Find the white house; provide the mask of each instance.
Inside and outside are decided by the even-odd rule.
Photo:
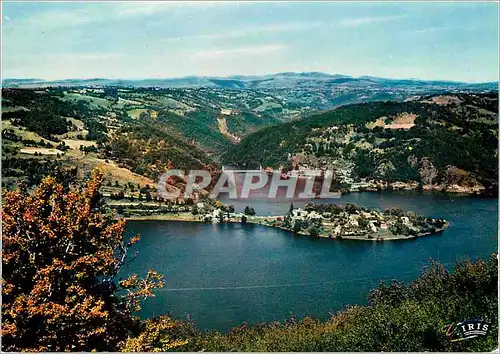
[[[298,209],[293,209],[292,214],[295,217],[303,217],[307,216],[307,211],[302,210],[301,208],[296,208]]]
[[[316,211],[313,211],[311,212],[307,215],[308,220],[309,219],[311,219],[315,220],[319,219],[323,219],[323,216],[317,213]]]

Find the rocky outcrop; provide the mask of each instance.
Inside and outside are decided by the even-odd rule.
[[[443,184],[452,185],[454,184],[468,187],[472,187],[478,185],[479,183],[470,173],[464,170],[452,165],[448,165],[445,169],[443,175]]]
[[[479,192],[484,190],[484,186],[470,173],[469,172],[452,165],[447,165],[444,171],[442,180],[441,184],[445,186],[445,190],[452,192],[472,193]]]
[[[435,167],[428,157],[421,158],[419,172],[423,184],[434,184],[437,182],[438,172],[437,168]]]

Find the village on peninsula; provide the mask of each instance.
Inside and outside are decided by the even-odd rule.
[[[129,220],[154,220],[214,223],[239,223],[256,224],[283,229],[300,235],[323,238],[380,241],[402,239],[412,239],[421,236],[435,234],[443,231],[449,227],[449,222],[440,218],[431,218],[416,214],[410,211],[404,211],[400,208],[394,208],[382,211],[375,209],[370,209],[350,203],[344,205],[319,203],[307,203],[304,208],[295,208],[291,202],[289,210],[285,215],[273,216],[259,216],[252,207],[247,206],[242,214],[235,211],[234,206],[217,201],[207,199],[197,203],[165,206],[142,203],[117,204],[110,201],[107,205],[116,211],[117,216],[122,216]]]

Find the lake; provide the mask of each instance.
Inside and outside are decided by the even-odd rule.
[[[128,221],[126,235],[141,234],[141,241],[134,246],[138,253],[136,259],[120,272],[121,277],[131,273],[145,274],[151,267],[165,275],[166,286],[157,292],[155,297],[144,301],[140,315],[144,318],[169,312],[177,319],[192,318],[198,328],[227,330],[244,322],[253,323],[287,319],[291,316],[302,317],[308,315],[325,319],[350,304],[365,304],[370,290],[378,286],[380,281],[395,279],[406,281],[416,278],[431,258],[439,261],[449,267],[458,259],[488,257],[497,250],[498,199],[448,196],[438,194],[409,192],[384,192],[380,193],[351,193],[329,202],[342,204],[352,202],[365,207],[383,209],[399,207],[429,216],[443,218],[450,222],[450,228],[441,234],[403,241],[369,242],[346,240],[315,239],[259,225],[224,224],[220,225],[159,221]],[[226,203],[235,205],[236,211],[242,211],[246,205],[253,206],[259,215],[281,215],[289,210],[290,200],[269,200],[257,197],[246,201],[232,201],[221,199]],[[295,207],[302,207],[307,201],[293,201]]]

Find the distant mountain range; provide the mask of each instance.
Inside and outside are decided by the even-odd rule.
[[[177,78],[153,79],[112,79],[100,78],[78,79],[66,79],[50,81],[35,78],[19,79],[4,79],[2,83],[4,87],[18,87],[27,88],[57,86],[70,87],[87,86],[159,87],[164,88],[184,88],[207,87],[217,88],[252,89],[303,88],[318,86],[329,86],[351,88],[355,87],[365,89],[385,89],[392,88],[413,90],[417,89],[436,90],[498,90],[498,82],[470,83],[447,81],[430,81],[414,79],[391,79],[368,76],[354,77],[345,75],[311,72],[295,73],[294,71],[274,74],[253,76],[236,75],[227,77],[193,76]]]

